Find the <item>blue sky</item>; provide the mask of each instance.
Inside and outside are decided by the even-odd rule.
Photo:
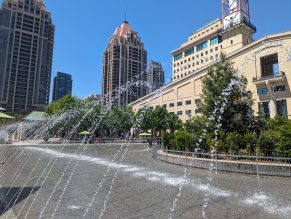
[[[107,40],[111,37],[116,27],[121,24],[124,19],[127,4],[127,19],[135,31],[139,33],[148,52],[148,62],[152,59],[163,63],[167,79],[171,78],[171,57],[170,52],[178,47],[197,29],[215,19],[221,17],[221,0],[118,0],[44,0],[48,10],[52,13],[53,21],[56,27],[55,41],[52,76],[54,77],[57,71],[62,71],[73,75],[73,95],[83,97],[93,93],[101,93],[102,67],[102,56],[107,44]],[[255,35],[255,40],[269,34],[291,30],[291,15],[290,11],[291,5],[291,0],[251,0],[251,16],[252,22],[257,26],[258,31]]]

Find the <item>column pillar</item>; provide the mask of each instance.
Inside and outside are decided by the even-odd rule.
[[[270,101],[270,107],[269,105],[270,109],[270,118],[275,118],[276,114],[277,116],[277,112],[276,101],[272,99]]]

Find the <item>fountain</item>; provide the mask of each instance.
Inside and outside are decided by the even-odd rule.
[[[216,121],[217,126],[214,131],[215,135],[215,144],[212,149],[212,162],[207,173],[199,170],[193,170],[195,176],[190,169],[196,159],[192,159],[186,168],[175,167],[166,164],[158,163],[151,158],[146,157],[151,153],[145,150],[145,145],[131,146],[132,132],[130,132],[123,142],[117,146],[108,144],[105,148],[90,145],[93,135],[85,137],[81,143],[75,146],[71,146],[71,140],[85,119],[89,118],[95,108],[88,109],[85,114],[78,113],[78,109],[71,109],[57,117],[49,118],[49,124],[29,123],[16,123],[3,128],[5,132],[0,132],[0,138],[3,139],[9,133],[21,133],[23,129],[26,137],[36,140],[44,138],[47,132],[73,117],[77,120],[76,125],[68,130],[62,143],[57,146],[53,145],[15,146],[4,144],[0,149],[0,182],[10,186],[1,195],[1,206],[5,212],[12,206],[16,208],[17,218],[42,218],[46,217],[57,218],[61,215],[65,217],[102,218],[111,216],[116,217],[113,206],[122,212],[121,217],[130,217],[139,218],[144,216],[162,218],[175,218],[183,214],[183,205],[187,206],[187,209],[204,218],[211,218],[216,216],[212,211],[210,204],[216,205],[216,200],[221,200],[235,209],[241,207],[244,211],[256,203],[258,210],[256,216],[270,218],[275,214],[287,219],[291,212],[290,204],[286,198],[276,196],[284,191],[290,195],[290,191],[285,191],[283,185],[290,185],[289,181],[284,182],[274,179],[275,183],[282,185],[277,192],[268,191],[270,195],[263,190],[262,184],[256,193],[246,195],[244,188],[239,188],[234,184],[227,185],[227,176],[236,182],[240,181],[234,177],[225,175],[221,176],[214,174],[217,170],[215,164],[218,136],[221,129],[221,117],[228,103],[228,97],[234,88],[240,88],[239,80],[232,80],[227,88],[223,91],[212,116],[208,120],[196,146],[197,150],[201,147],[211,122]],[[137,78],[112,92],[116,95],[111,100],[115,101],[123,92],[132,91],[132,86],[151,86]],[[112,107],[112,103],[108,103],[88,131],[92,133],[98,129],[109,111]],[[90,168],[93,177],[88,182],[81,179],[76,180],[76,172],[85,167]],[[119,180],[128,183],[127,178],[133,182],[132,188],[136,195],[122,187],[121,194],[116,191],[119,187]],[[87,187],[91,190],[82,197],[77,197],[73,190],[80,182],[85,185],[79,189],[86,191]],[[167,87],[166,85],[158,90],[145,107],[151,107],[152,101],[160,97]],[[242,176],[237,176],[250,186],[257,180]],[[28,197],[19,203],[21,196],[27,187],[32,187],[27,193]],[[147,192],[154,196],[151,191],[162,194],[155,197],[160,202],[156,203],[153,197],[147,198]],[[137,201],[142,199],[139,209],[137,203],[132,203],[131,199]],[[217,214],[222,218],[225,214],[222,208]],[[131,129],[138,129],[138,121]],[[291,50],[285,50],[287,54],[291,57]],[[11,191],[16,187],[18,188],[16,194]],[[245,58],[245,63],[253,58]],[[136,206],[134,210],[130,209],[132,205]],[[226,209],[235,215],[232,209]],[[244,212],[240,212],[237,216],[242,216]],[[268,183],[272,184],[274,182],[269,179]],[[84,177],[86,173],[78,173]],[[134,151],[135,147],[142,150]],[[72,203],[75,197],[77,203]],[[185,199],[191,199],[186,204]],[[280,44],[275,44],[271,46],[280,46]],[[63,131],[61,126],[58,131]],[[18,139],[23,138],[19,134]],[[101,203],[98,207],[95,203]],[[71,193],[74,198],[70,199]],[[67,209],[63,208],[67,205]]]

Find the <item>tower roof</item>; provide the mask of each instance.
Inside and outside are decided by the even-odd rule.
[[[43,0],[33,0],[37,3],[36,4],[40,6],[41,10],[45,11],[46,9],[46,7],[44,3],[43,4]],[[7,4],[8,3],[12,3],[23,2],[24,4],[24,0],[6,0],[3,2]]]
[[[128,22],[126,21],[124,21],[121,26],[118,26],[115,31],[114,34],[114,36],[121,37],[126,35],[126,34],[131,32],[132,30],[132,29]]]

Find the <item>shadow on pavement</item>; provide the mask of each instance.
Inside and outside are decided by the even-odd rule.
[[[25,188],[18,187],[14,187],[12,188],[0,188],[0,216],[1,216],[19,203],[23,200],[27,198],[30,194],[31,193],[32,194],[38,191],[40,187],[23,187]],[[18,196],[18,200],[17,198]]]

